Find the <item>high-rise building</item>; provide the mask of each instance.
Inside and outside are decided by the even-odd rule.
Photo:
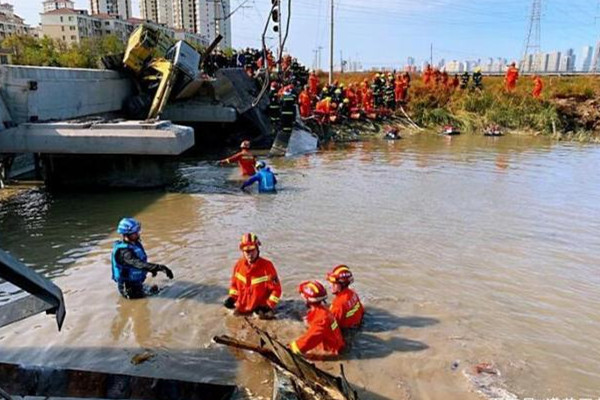
[[[196,33],[199,31],[198,26],[197,11],[198,5],[196,0],[175,0],[173,6],[174,28],[190,32]]]
[[[8,36],[15,34],[23,35],[24,34],[29,35],[33,35],[34,30],[28,25],[24,23],[24,19],[14,13],[14,9],[13,5],[6,3],[0,3],[0,40]]]
[[[151,21],[158,22],[158,7],[157,0],[140,0],[140,11],[142,20],[147,20]]]
[[[178,0],[155,0],[157,11],[157,17],[158,19],[154,21],[163,24],[169,27],[175,27],[174,10],[174,3],[178,3]]]
[[[44,12],[46,12],[58,9],[65,8],[70,9],[74,9],[74,2],[71,0],[47,0],[43,2],[43,8]]]
[[[589,72],[600,72],[600,40],[595,47],[594,53],[590,67]]]
[[[594,48],[591,46],[583,46],[582,51],[580,60],[581,60],[579,64],[577,65],[577,69],[582,72],[589,72],[592,61],[592,59],[594,52]]]
[[[142,19],[147,20],[166,25],[168,27],[175,29],[193,33],[199,33],[199,12],[198,14],[199,5],[198,0],[140,0],[140,8]],[[213,0],[207,2],[213,5]]]
[[[200,33],[208,38],[209,42],[212,42],[219,34],[223,36],[223,40],[219,43],[219,48],[229,48],[232,46],[231,39],[231,30],[230,7],[230,0],[199,0],[198,7],[198,26],[200,30]]]
[[[558,72],[559,70],[560,61],[562,53],[558,51],[548,53],[548,59],[547,66],[544,72]]]
[[[131,0],[90,0],[90,6],[92,14],[100,14],[117,15],[122,19],[126,20],[132,17]]]

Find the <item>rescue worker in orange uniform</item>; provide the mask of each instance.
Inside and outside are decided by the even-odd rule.
[[[426,86],[430,85],[431,83],[433,73],[433,69],[432,68],[428,63],[425,70],[423,73],[423,81]]]
[[[505,88],[507,92],[512,92],[515,90],[518,77],[519,77],[518,70],[515,63],[513,61],[507,70],[505,76]]]
[[[329,117],[332,111],[332,101],[331,97],[325,97],[325,98],[317,102],[315,109],[315,113],[321,123],[325,122],[329,122]]]
[[[368,86],[363,94],[363,96],[362,101],[363,99],[362,106],[363,110],[367,112],[371,112],[373,108],[373,104],[374,98],[373,92]]]
[[[406,80],[402,77],[398,76],[395,81],[395,86],[394,90],[396,102],[399,106],[400,105],[405,102],[404,101],[405,90]]]
[[[339,265],[326,275],[327,280],[331,285],[332,293],[336,296],[330,307],[330,310],[336,319],[339,325],[342,329],[353,328],[357,328],[361,325],[364,313],[364,308],[360,301],[359,297],[353,290],[349,288],[350,284],[354,282],[353,274],[346,265]]]
[[[357,104],[357,97],[355,89],[355,84],[351,82],[345,92],[345,97],[350,102],[348,102],[350,109],[355,108]]]
[[[252,233],[246,233],[242,237],[239,247],[243,254],[234,267],[228,296],[224,302],[224,306],[229,309],[235,309],[238,314],[256,313],[262,319],[274,319],[274,310],[280,299],[282,291],[277,272],[272,262],[260,256],[259,248],[261,244],[257,236]]]
[[[460,83],[459,79],[458,74],[455,74],[450,84],[450,88],[453,90],[455,90],[459,87]]]
[[[345,344],[339,325],[335,318],[324,303],[327,297],[327,293],[325,288],[319,281],[305,281],[300,284],[298,289],[308,308],[308,310],[305,321],[308,326],[308,330],[299,338],[288,344],[293,353],[305,355],[310,352],[313,354],[323,355],[323,353],[330,355],[338,355],[343,348]]]
[[[256,173],[255,169],[256,159],[254,155],[250,151],[250,143],[248,140],[244,140],[240,145],[241,151],[232,156],[225,159],[219,161],[220,166],[221,165],[237,162],[240,168],[240,171],[243,176],[251,176]]]
[[[537,99],[539,99],[544,86],[542,80],[539,76],[535,75],[532,78],[534,82],[534,87],[532,92],[532,96]]]
[[[315,71],[312,71],[309,77],[309,93],[311,97],[312,98],[316,97],[318,93],[318,86],[319,80],[317,76]]]
[[[306,118],[310,117],[312,111],[311,108],[311,97],[309,93],[309,89],[307,85],[305,85],[303,91],[299,93],[298,101],[300,109],[300,114],[302,118]]]

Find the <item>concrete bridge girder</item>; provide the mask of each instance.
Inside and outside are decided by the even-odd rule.
[[[17,127],[4,130],[0,134],[0,148],[2,153],[81,154],[112,154],[135,155],[179,155],[194,145],[194,128],[174,124],[169,121],[148,122],[144,121],[123,121],[110,123],[53,122],[49,123],[24,123]]]

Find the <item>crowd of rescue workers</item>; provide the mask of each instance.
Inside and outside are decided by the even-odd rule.
[[[375,72],[371,78],[366,78],[359,82],[345,84],[337,80],[322,85],[316,70],[311,72],[296,59],[289,55],[283,55],[280,68],[272,52],[247,48],[226,56],[221,50],[212,55],[207,64],[207,72],[215,71],[221,68],[243,68],[249,76],[257,80],[260,84],[264,83],[264,71],[269,73],[269,107],[268,112],[273,131],[291,132],[298,113],[304,122],[313,122],[322,127],[363,120],[381,121],[393,116],[409,102],[412,76],[409,72],[386,71]],[[454,91],[458,90],[480,91],[484,89],[482,69],[477,66],[471,74],[467,71],[460,74],[450,74],[444,70],[427,65],[420,75],[425,87],[435,90]],[[512,62],[507,68],[504,79],[505,92],[515,92],[519,73],[516,63]],[[540,76],[534,74],[531,78],[534,84],[531,95],[535,98],[540,98],[544,85]]]
[[[294,60],[284,56],[284,72],[282,81],[271,84],[271,118],[284,129],[291,128],[295,114],[285,114],[296,108],[296,88],[301,87],[297,100],[302,118],[315,118],[321,123],[336,123],[341,118],[378,118],[388,115],[407,101],[411,78],[410,74],[376,73],[371,82],[365,80],[359,85],[350,84],[346,87],[336,82],[319,88],[319,79],[314,72],[310,74]],[[308,356],[338,355],[345,345],[343,331],[360,328],[365,311],[358,294],[349,287],[355,279],[348,265],[337,265],[325,275],[334,298],[329,307],[326,302],[328,294],[324,285],[317,280],[304,281],[299,284],[298,291],[308,307],[304,318],[307,328],[306,333],[287,345],[294,353]],[[273,319],[282,293],[280,281],[273,263],[260,255],[260,241],[255,233],[247,233],[242,236],[239,246],[242,255],[233,268],[228,292],[222,306],[234,311],[235,315],[255,315],[262,319]],[[140,239],[141,225],[137,220],[127,217],[119,222],[117,229],[122,238],[115,242],[111,255],[112,275],[120,294],[127,299],[141,298],[158,291],[157,286],[147,287],[144,283],[148,274],[155,276],[160,272],[173,279],[173,272],[165,265],[150,263]],[[276,193],[277,178],[265,162],[257,160],[250,150],[250,142],[246,140],[240,144],[241,151],[229,157],[219,161],[220,165],[235,163],[239,165],[241,175],[247,179],[242,185],[242,190],[257,182],[259,193]],[[451,78],[444,72],[428,66],[422,75],[425,85],[441,86],[450,89],[483,90],[481,70],[475,70],[472,76],[473,85],[469,88],[469,73]],[[518,77],[518,70],[514,63],[508,68],[505,78],[505,87],[508,92],[514,91]],[[254,74],[253,67],[260,68],[260,59],[255,67],[254,61],[247,66],[248,74]],[[540,79],[534,88],[534,96],[539,97],[542,86]]]

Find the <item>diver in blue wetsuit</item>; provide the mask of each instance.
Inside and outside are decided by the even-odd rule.
[[[256,182],[259,184],[258,189],[259,193],[276,193],[276,188],[277,180],[274,174],[264,161],[258,161],[255,166],[257,172],[250,178],[244,182],[241,188],[243,190],[251,185]]]
[[[136,220],[132,218],[123,218],[119,223],[117,230],[122,236],[122,240],[115,241],[111,255],[112,273],[112,278],[118,285],[118,290],[122,296],[129,299],[140,298],[145,296],[144,286],[143,284],[149,272],[155,277],[159,271],[165,273],[169,279],[173,279],[173,273],[166,265],[147,263],[147,256],[140,240],[141,224]]]

